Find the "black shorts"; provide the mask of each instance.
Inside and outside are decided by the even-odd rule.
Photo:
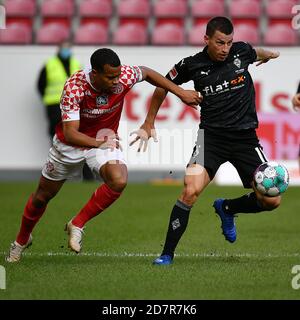
[[[193,153],[188,165],[197,163],[205,167],[212,181],[219,167],[224,163],[228,161],[236,168],[245,188],[251,188],[251,184],[254,172],[260,164],[267,161],[262,148],[257,137],[255,129],[251,129],[236,131],[227,131],[200,129],[198,132],[197,142],[193,150]]]

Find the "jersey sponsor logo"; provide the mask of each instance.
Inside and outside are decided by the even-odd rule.
[[[175,66],[169,71],[169,75],[171,79],[172,80],[173,80],[177,77],[178,73],[175,67]]]
[[[107,114],[105,113],[110,113],[117,109],[117,108],[121,106],[121,104],[120,102],[110,108],[106,109],[83,109],[82,112],[82,116],[88,118],[95,118],[99,116],[100,115]]]
[[[116,84],[118,85],[113,86],[111,91],[112,91],[113,94],[121,94],[119,93],[123,92],[124,88],[122,84],[120,83]]]
[[[236,78],[229,81],[226,80],[225,79],[223,83],[213,86],[215,85],[206,86],[203,90],[206,96],[213,95],[226,92],[232,89],[237,89],[243,86],[246,78],[244,75],[241,75]]]
[[[242,76],[238,76],[238,77],[230,81],[230,84],[234,86],[235,85],[240,84],[244,82],[246,78],[243,74]]]
[[[108,97],[107,95],[104,95],[96,97],[96,103],[97,107],[101,107],[101,106],[109,104],[108,103]]]

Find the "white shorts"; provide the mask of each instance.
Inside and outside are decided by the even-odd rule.
[[[69,179],[81,178],[83,165],[86,162],[89,167],[94,174],[99,177],[100,168],[109,161],[118,160],[127,165],[123,154],[120,149],[114,149],[112,152],[111,149],[107,149],[93,148],[89,149],[72,147],[61,142],[55,135],[53,139],[53,144],[49,151],[48,157],[42,171],[42,175],[46,178],[51,180],[58,181]]]

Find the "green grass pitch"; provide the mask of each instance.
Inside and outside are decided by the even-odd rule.
[[[13,265],[5,263],[4,257],[18,230],[23,207],[29,195],[36,187],[36,183],[0,183],[0,223],[1,227],[0,242],[0,264],[6,268],[6,290],[0,290],[0,299],[80,299],[163,299],[300,299],[300,290],[292,289],[292,267],[300,264],[300,212],[299,189],[291,186],[283,196],[282,206],[275,211],[256,214],[240,214],[236,220],[238,235],[237,241],[233,244],[226,242],[221,232],[219,219],[214,212],[212,204],[216,197],[236,197],[246,192],[241,187],[218,187],[211,184],[199,198],[191,213],[189,225],[178,247],[173,265],[161,267],[152,265],[152,260],[160,253],[164,242],[170,211],[181,190],[181,186],[155,186],[147,184],[129,184],[121,198],[106,211],[88,223],[86,227],[82,254],[77,255],[70,252],[67,247],[67,238],[63,230],[65,224],[85,203],[97,185],[93,183],[67,183],[58,195],[49,205],[46,212],[33,232],[33,246],[27,250],[21,262]]]

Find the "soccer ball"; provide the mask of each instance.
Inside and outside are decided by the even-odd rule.
[[[283,165],[273,161],[269,161],[271,162],[266,162],[261,164],[256,170],[254,174],[254,180],[255,186],[260,193],[270,197],[274,197],[279,195],[283,193],[287,190],[289,183],[289,174],[287,170]]]

